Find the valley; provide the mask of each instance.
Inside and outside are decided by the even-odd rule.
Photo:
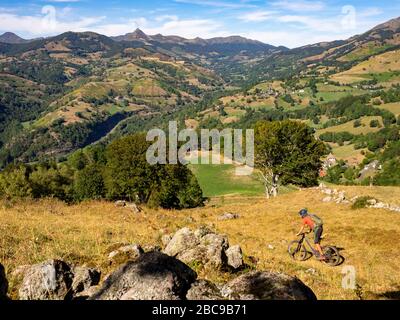
[[[165,237],[172,241],[173,235],[184,227],[200,232],[205,225],[219,241],[218,234],[226,235],[231,245],[240,245],[243,250],[244,268],[236,270],[212,269],[195,259],[187,265],[201,278],[220,285],[253,271],[269,270],[297,277],[322,300],[399,299],[400,183],[400,18],[396,18],[345,40],[315,43],[291,49],[237,36],[216,37],[208,39],[145,33],[139,29],[120,36],[107,36],[93,32],[66,32],[55,36],[25,39],[9,31],[0,36],[0,266],[4,265],[9,285],[8,296],[18,300],[24,267],[56,258],[76,266],[94,267],[102,273],[101,281],[130,259],[113,264],[107,257],[118,248],[138,244],[151,253],[165,250]],[[150,146],[145,133],[153,128],[167,129],[169,121],[177,121],[179,129],[191,129],[198,133],[203,129],[216,130],[255,129],[255,171],[249,176],[236,176],[237,163],[220,165],[149,164],[146,154]],[[322,217],[326,226],[324,242],[338,246],[345,259],[341,265],[334,268],[313,259],[301,263],[292,259],[287,252],[289,241],[294,240],[301,222],[297,214],[302,207]],[[357,287],[350,289],[342,287],[342,267],[353,266],[357,272]],[[216,152],[212,144],[209,151]]]

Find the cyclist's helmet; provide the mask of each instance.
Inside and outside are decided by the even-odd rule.
[[[300,209],[299,215],[302,217],[304,217],[308,215],[308,210],[306,209],[302,209],[301,211]]]

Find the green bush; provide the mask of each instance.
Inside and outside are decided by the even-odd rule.
[[[365,196],[357,199],[353,204],[351,208],[354,210],[366,208],[368,205],[368,201],[373,200],[375,199],[369,196]]]

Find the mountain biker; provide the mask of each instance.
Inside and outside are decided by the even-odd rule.
[[[300,236],[304,231],[306,227],[309,227],[314,233],[314,239],[315,247],[317,251],[319,254],[319,260],[323,261],[327,259],[326,258],[323,252],[320,244],[322,239],[323,227],[323,223],[322,219],[315,215],[309,213],[307,209],[302,209],[299,213],[303,221],[303,223],[301,229],[297,235],[298,236]]]

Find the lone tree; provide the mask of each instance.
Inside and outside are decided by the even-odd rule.
[[[317,184],[320,170],[322,166],[321,157],[326,154],[326,149],[325,145],[314,137],[313,130],[302,122],[286,120],[273,122],[263,121],[258,122],[255,127],[255,166],[260,172],[265,185],[266,196],[269,198],[278,194],[278,184],[292,184],[304,187],[309,187]]]

